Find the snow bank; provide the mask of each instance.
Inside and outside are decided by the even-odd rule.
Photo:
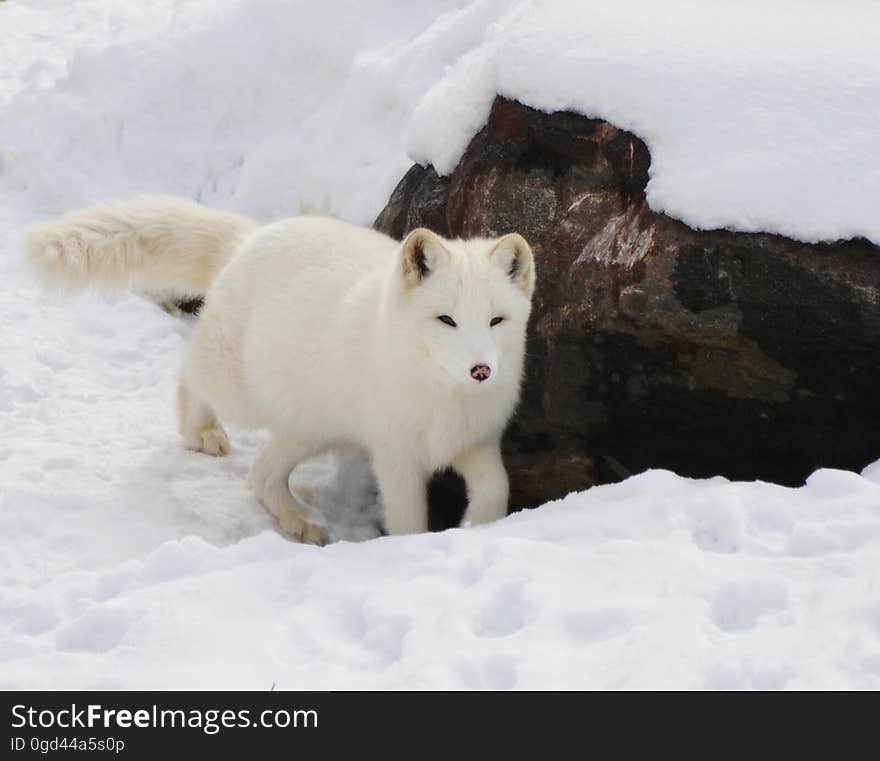
[[[374,6],[351,0],[326,3],[253,0],[216,4],[213,0],[169,1],[146,10],[144,27],[122,21],[94,30],[95,36],[69,51],[57,49],[55,65],[38,82],[0,107],[4,127],[0,189],[19,209],[61,211],[98,200],[146,192],[176,193],[266,218],[291,215],[306,206],[362,222],[370,221],[410,162],[403,151],[402,131],[413,100],[395,84],[396,70],[376,79],[367,63],[371,49],[413,38],[447,8],[455,7],[453,0],[435,0],[431,3],[389,2]],[[446,42],[447,51],[423,63],[418,80],[434,81],[467,43]],[[81,15],[66,2],[44,0],[42,19]],[[130,38],[123,46],[108,44],[119,25]],[[90,0],[107,14],[117,14],[117,2]],[[181,22],[182,13],[199,21]]]
[[[72,11],[62,0],[43,0],[27,11],[13,0],[1,12],[11,19],[10,61],[34,44],[41,57],[54,23],[60,43],[48,62],[15,63],[0,90],[26,89],[2,110],[7,165],[0,181],[29,208],[67,209],[96,199],[141,191],[175,192],[264,216],[288,214],[307,204],[365,223],[374,217],[412,158],[450,173],[473,133],[483,124],[496,91],[545,110],[571,109],[610,120],[647,140],[653,159],[648,202],[695,227],[777,232],[810,241],[862,235],[880,244],[880,132],[876,128],[880,90],[880,7],[869,1],[798,0],[723,2],[633,0],[625,4],[485,0],[408,3],[402,0],[311,2],[168,0],[144,6],[89,0]]]
[[[152,551],[113,563],[31,578],[29,583],[4,589],[0,612],[6,630],[0,642],[0,687],[161,688],[166,687],[333,688],[877,688],[880,684],[880,483],[851,473],[821,470],[799,491],[769,485],[685,480],[667,472],[654,471],[507,519],[490,527],[319,548],[293,545],[269,530],[221,548],[195,536],[166,541]],[[119,508],[136,514],[151,509],[142,496]],[[57,526],[41,527],[42,535],[66,543]],[[230,525],[231,516],[218,515],[214,523]]]
[[[299,3],[161,0],[140,4],[95,0],[10,0],[0,5],[0,563],[0,687],[348,687],[880,687],[880,462],[862,474],[819,470],[802,489],[686,479],[655,471],[478,529],[363,542],[378,535],[375,487],[366,464],[355,458],[312,462],[295,473],[339,542],[321,550],[283,541],[245,486],[245,475],[263,434],[232,431],[233,454],[219,461],[180,449],[171,413],[176,371],[188,327],[132,297],[62,299],[36,289],[13,255],[15,233],[25,221],[103,198],[149,191],[179,193],[261,216],[289,213],[305,203],[366,223],[378,211],[412,155],[449,171],[498,90],[544,108],[574,107],[612,119],[647,138],[655,158],[650,202],[695,224],[771,228],[809,238],[862,233],[880,241],[878,216],[865,204],[878,196],[876,13],[869,4],[789,3],[773,7],[674,2],[623,6],[490,2]]]
[[[880,100],[880,8],[877,3],[785,0],[773,3],[678,0],[663,2],[637,0],[621,4],[582,2],[519,3],[490,33],[479,47],[463,58],[427,93],[416,109],[409,146],[413,157],[434,163],[442,174],[451,171],[473,132],[485,121],[489,101],[495,91],[546,111],[570,109],[611,121],[645,138],[653,158],[647,194],[650,205],[697,228],[729,227],[743,231],[770,231],[809,241],[862,235],[880,243],[880,220],[875,209],[880,190],[880,132],[875,128]],[[458,101],[450,116],[448,104],[454,97]]]

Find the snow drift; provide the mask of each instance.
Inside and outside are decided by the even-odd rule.
[[[14,0],[4,6],[4,56],[13,66],[0,93],[19,92],[4,108],[5,190],[27,206],[61,210],[135,191],[177,193],[263,216],[289,214],[304,204],[327,209],[353,221],[370,222],[412,157],[448,173],[486,117],[496,92],[545,110],[571,109],[608,120],[645,138],[653,158],[648,197],[651,206],[697,227],[777,232],[808,241],[864,236],[880,244],[876,199],[880,194],[880,134],[875,128],[880,90],[880,8],[867,1],[700,2],[635,0],[621,7],[595,2],[509,2],[502,0],[361,3],[345,0],[323,3],[164,1],[140,8],[99,0],[88,0],[73,10],[57,0],[34,0],[28,9]]]

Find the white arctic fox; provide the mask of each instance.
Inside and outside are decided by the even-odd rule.
[[[402,243],[375,231],[327,218],[298,217],[261,227],[245,217],[207,209],[187,200],[156,198],[100,206],[31,228],[24,236],[25,253],[45,280],[64,286],[135,287],[206,295],[183,367],[179,387],[179,425],[186,447],[213,455],[226,455],[230,445],[219,420],[270,429],[273,437],[254,463],[249,479],[259,499],[292,538],[320,545],[328,540],[324,528],[306,519],[299,500],[288,488],[289,475],[298,462],[334,447],[357,446],[370,453],[383,499],[387,529],[393,534],[427,530],[426,482],[434,470],[452,465],[465,478],[469,502],[465,520],[477,524],[506,515],[509,486],[500,451],[500,437],[517,403],[523,369],[526,328],[535,282],[534,255],[518,233],[495,239],[446,240],[426,229],[414,229]]]

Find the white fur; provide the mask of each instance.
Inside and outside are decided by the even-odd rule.
[[[230,259],[228,251],[247,223],[182,202],[163,221],[154,201],[104,207],[102,238],[79,243],[96,214],[90,211],[41,227],[28,238],[27,252],[55,282],[74,270],[76,283],[90,279],[119,285],[128,266],[140,284],[149,257],[150,287],[192,290],[202,273],[214,272],[229,258],[210,287],[184,363],[179,390],[179,426],[187,447],[214,455],[227,454],[230,445],[218,420],[271,429],[273,436],[252,467],[250,481],[259,498],[288,534],[305,542],[324,543],[325,530],[305,518],[300,501],[288,488],[288,476],[297,463],[333,447],[356,446],[371,453],[391,533],[421,532],[427,529],[426,482],[435,470],[452,465],[465,477],[470,502],[465,520],[479,524],[505,515],[509,488],[500,453],[500,438],[517,402],[523,368],[526,327],[535,280],[533,256],[526,242],[516,233],[499,239],[445,240],[426,230],[414,230],[402,244],[376,231],[321,217],[298,217],[256,229],[244,238]],[[138,257],[110,255],[110,241],[131,237],[152,242]],[[492,375],[481,384],[470,375],[476,364],[489,365]],[[143,232],[131,221],[144,218],[162,235]],[[126,210],[119,231],[113,221],[112,209]],[[438,315],[453,317],[457,328],[438,321]],[[54,248],[51,258],[39,246],[49,240]],[[109,277],[101,269],[103,260],[111,261]],[[505,318],[490,328],[493,317]]]
[[[176,293],[198,295],[204,294],[219,270],[230,258],[243,238],[259,226],[257,222],[233,213],[211,210],[186,199],[158,197],[97,206],[70,214],[59,220],[33,226],[25,232],[22,243],[25,254],[41,279],[49,285],[69,289],[89,287],[104,288],[125,288],[131,286],[139,290],[172,290]]]

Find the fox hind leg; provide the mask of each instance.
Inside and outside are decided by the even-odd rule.
[[[178,388],[177,402],[179,430],[187,448],[213,456],[226,456],[230,450],[228,437],[210,407],[197,396],[186,384],[185,380],[181,379]]]
[[[317,453],[297,442],[275,434],[265,448],[261,451],[253,465],[249,477],[249,482],[260,502],[275,517],[284,533],[296,541],[308,544],[325,545],[330,539],[325,527],[311,521],[305,516],[302,503],[298,497],[291,493],[288,482],[290,474],[297,463]]]

